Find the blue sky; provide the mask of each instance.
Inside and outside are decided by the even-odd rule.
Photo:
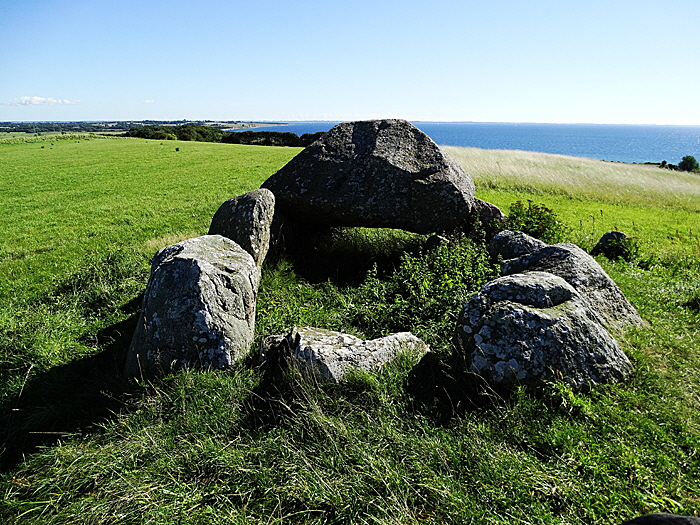
[[[423,1],[401,0],[286,0],[125,0],[0,0],[0,121],[23,120],[343,120],[392,117],[414,120],[503,122],[569,122],[700,125],[700,0],[443,0]]]

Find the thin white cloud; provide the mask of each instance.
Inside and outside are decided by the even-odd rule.
[[[34,96],[30,97],[28,96],[24,96],[8,102],[3,102],[2,105],[13,106],[43,106],[66,105],[72,105],[81,103],[80,99],[73,101],[62,99],[64,100],[47,97],[49,98]]]
[[[153,100],[143,100],[143,103],[150,104],[152,104],[156,102]]]

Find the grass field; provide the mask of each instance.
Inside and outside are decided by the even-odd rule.
[[[135,389],[120,377],[153,252],[169,243],[206,233],[213,213],[224,200],[254,188],[294,156],[299,149],[79,137],[52,142],[0,143],[0,209],[3,239],[0,251],[0,451],[2,455],[0,519],[4,523],[355,523],[615,524],[640,513],[661,511],[700,515],[700,240],[700,177],[649,168],[542,154],[445,148],[473,174],[479,197],[507,209],[512,202],[532,200],[552,208],[568,228],[568,238],[588,248],[608,229],[622,229],[635,237],[640,250],[631,262],[599,260],[650,324],[620,337],[637,370],[629,382],[582,395],[556,384],[537,397],[521,393],[477,408],[452,410],[440,400],[424,396],[429,379],[408,355],[378,373],[357,373],[344,385],[319,384],[292,373],[270,382],[255,365],[255,356],[226,372],[181,372]],[[440,357],[447,355],[456,308],[496,272],[479,245],[466,240],[428,253],[415,250],[416,238],[387,231],[351,230],[326,240],[317,248],[335,262],[361,256],[394,265],[396,270],[365,274],[371,263],[349,281],[309,273],[308,261],[283,259],[265,265],[258,306],[257,338],[304,323],[368,336],[408,328],[430,342]]]

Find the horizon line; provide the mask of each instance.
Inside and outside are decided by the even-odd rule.
[[[95,123],[128,122],[196,122],[231,123],[282,124],[321,122],[325,123],[334,122],[346,122],[376,120],[394,120],[399,118],[393,117],[392,118],[364,119],[353,119],[349,120],[335,119],[308,119],[286,120],[250,119],[156,119],[149,118],[139,119],[94,119],[72,120],[12,120],[0,121],[0,124],[6,123],[11,124],[36,123]],[[618,126],[671,126],[700,127],[700,124],[624,123],[620,122],[612,123],[590,122],[548,122],[526,121],[488,121],[454,120],[406,119],[399,119],[411,122],[424,123],[469,124],[510,124],[563,125],[585,125]]]

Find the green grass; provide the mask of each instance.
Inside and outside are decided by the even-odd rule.
[[[646,254],[667,257],[700,256],[700,174],[670,171],[655,166],[605,162],[589,159],[533,152],[449,147],[442,148],[456,158],[474,178],[479,198],[497,205],[506,211],[512,202],[532,200],[555,210],[561,220],[572,229],[572,240],[589,250],[606,231],[619,230],[637,238]]]
[[[0,193],[3,199],[0,218],[3,225],[2,272],[9,273],[12,291],[0,287],[0,297],[17,289],[44,287],[59,272],[69,272],[90,251],[103,251],[110,246],[127,246],[150,252],[167,244],[174,238],[206,234],[213,214],[225,200],[257,186],[297,152],[292,149],[262,150],[258,147],[234,148],[221,144],[169,141],[164,143],[123,139],[106,140],[74,140],[58,141],[53,144],[22,144],[0,145],[2,168],[0,175]]]
[[[0,144],[0,191],[3,237],[0,265],[0,448],[4,461],[0,479],[0,519],[5,523],[353,523],[615,524],[641,513],[659,511],[700,514],[700,277],[699,221],[694,178],[674,202],[649,185],[626,204],[630,179],[619,175],[617,164],[599,162],[591,167],[604,192],[598,194],[548,165],[558,160],[514,151],[500,157],[525,174],[517,182],[493,170],[488,151],[477,155],[485,165],[475,175],[479,196],[506,209],[513,201],[530,199],[553,209],[570,229],[568,238],[588,247],[607,229],[622,229],[637,237],[641,250],[633,262],[600,261],[650,325],[619,336],[637,369],[628,384],[604,387],[584,396],[554,384],[537,398],[523,392],[473,409],[449,410],[460,397],[433,396],[430,370],[407,355],[377,373],[357,372],[343,385],[320,384],[292,372],[270,378],[256,366],[255,355],[227,372],[183,371],[133,390],[119,376],[148,274],[149,259],[159,247],[206,232],[213,213],[224,200],[256,187],[299,150],[200,143],[73,139],[59,142]],[[264,269],[258,305],[257,337],[305,324],[371,336],[402,328],[413,330],[446,356],[457,306],[494,273],[480,245],[465,240],[427,252],[420,248],[423,238],[385,230],[349,230],[319,241],[308,257],[271,261]],[[310,268],[320,251],[331,264]],[[526,170],[536,160],[537,174]]]
[[[558,194],[602,202],[626,205],[647,205],[651,203],[655,207],[680,208],[695,212],[700,208],[700,186],[697,173],[670,171],[651,165],[615,163],[582,158],[533,152],[451,147],[445,146],[444,150],[458,160],[472,176],[481,189],[492,188],[531,192],[538,194]]]

